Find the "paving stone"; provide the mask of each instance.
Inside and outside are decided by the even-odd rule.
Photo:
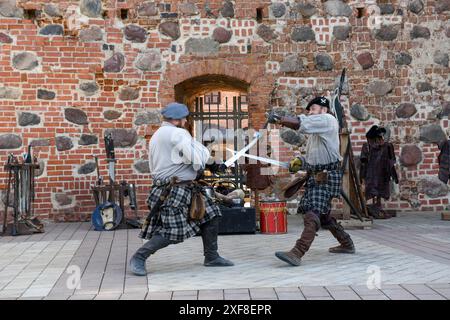
[[[417,298],[413,295],[411,294],[407,291],[403,289],[382,289],[383,293],[387,296],[392,300],[417,300]]]
[[[69,300],[92,300],[94,299],[96,295],[94,294],[76,294],[69,297]]]
[[[250,295],[252,300],[265,299],[272,299],[276,300],[277,298],[277,296],[273,288],[252,288],[254,289],[250,289]]]
[[[433,288],[434,290],[447,299],[450,299],[450,289],[442,288]]]
[[[166,292],[149,292],[146,297],[146,300],[171,300],[172,296],[172,292],[170,291]]]
[[[315,286],[301,286],[300,289],[303,294],[306,298],[317,297],[330,297],[330,295],[328,291],[323,287]]]
[[[418,300],[449,300],[440,295],[434,294],[427,295],[423,295],[419,294],[420,295],[415,295]]]
[[[223,290],[199,290],[198,296],[198,300],[223,300],[224,298],[224,294]]]
[[[248,294],[243,294],[233,293],[231,294],[225,294],[225,300],[250,300],[250,295]]]
[[[362,300],[389,300],[389,298],[387,296],[383,295],[369,295],[367,296],[360,296]]]

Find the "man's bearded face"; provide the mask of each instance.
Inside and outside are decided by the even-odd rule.
[[[310,115],[314,115],[323,114],[327,113],[328,109],[319,105],[315,104],[314,103],[311,107],[310,105],[309,114]]]

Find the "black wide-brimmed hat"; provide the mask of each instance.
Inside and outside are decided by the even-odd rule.
[[[381,137],[386,133],[386,129],[382,127],[376,126],[378,125],[373,125],[366,134],[366,138],[371,139],[379,137]]]
[[[330,103],[328,99],[322,96],[320,96],[311,100],[308,104],[306,108],[306,110],[309,110],[312,105],[316,104],[329,109],[330,107]]]

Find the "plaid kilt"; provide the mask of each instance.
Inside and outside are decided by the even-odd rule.
[[[316,183],[313,175],[310,175],[305,186],[305,191],[299,203],[298,212],[301,213],[305,213],[311,210],[316,210],[323,214],[328,214],[331,209],[331,202],[333,198],[340,196],[342,179],[342,173],[339,162],[325,165],[318,165],[312,166],[307,164],[307,171],[315,171],[328,170],[328,178],[327,183],[319,184]]]
[[[193,185],[182,185],[172,187],[168,196],[159,209],[158,213],[151,218],[148,230],[145,234],[142,230],[138,237],[149,240],[156,232],[160,234],[168,240],[176,242],[181,242],[188,238],[197,234],[200,232],[200,225],[216,217],[221,215],[219,207],[208,197],[206,197],[205,207],[206,211],[203,219],[194,221],[189,219],[189,211],[192,195]],[[154,206],[158,200],[165,187],[166,186],[153,186],[148,198],[147,203],[150,208]],[[204,189],[203,194],[206,196]]]

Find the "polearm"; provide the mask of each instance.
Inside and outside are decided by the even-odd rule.
[[[3,220],[2,233],[4,234],[6,231],[7,219],[7,215],[9,204],[9,198],[11,186],[13,171],[11,166],[10,166],[13,162],[14,155],[11,152],[8,156],[7,162],[8,170],[8,180],[6,196],[5,208]]]
[[[116,163],[114,148],[114,143],[113,138],[111,133],[110,133],[104,137],[106,153],[107,153],[108,171],[110,183],[110,188],[109,201],[114,203],[115,193],[114,185],[115,181],[115,161]]]
[[[342,93],[345,80],[346,73],[346,69],[344,68],[341,74],[339,85],[335,90],[331,103],[331,111],[336,117],[338,121],[341,130],[346,128],[345,113],[343,109],[342,105],[340,101],[340,97]],[[350,138],[350,135],[348,135],[348,143],[344,158],[344,162],[342,166],[342,173],[344,173],[348,160],[349,164],[349,174],[355,187],[360,204],[361,208],[367,217],[366,205],[365,207],[363,194],[357,179],[355,175],[357,174],[354,168],[354,163],[353,159],[347,159],[353,154]],[[350,201],[348,196],[341,188],[341,194],[351,209],[358,217],[362,222],[363,220],[361,214]]]

